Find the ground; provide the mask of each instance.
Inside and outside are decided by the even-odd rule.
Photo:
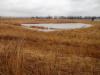
[[[7,18],[5,19],[0,19],[0,75],[100,75],[100,21],[78,20],[58,19],[26,19],[28,18],[22,19],[15,19]],[[23,23],[82,23],[91,24],[92,26],[93,27],[82,29],[66,30],[50,32],[38,32],[40,31],[25,29],[19,25]]]

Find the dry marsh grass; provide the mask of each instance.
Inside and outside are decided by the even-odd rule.
[[[2,19],[4,20],[0,20],[0,75],[100,75],[100,22],[96,21],[92,22],[87,20],[60,20],[62,19],[57,20],[39,19]],[[66,23],[75,22],[79,22],[91,24],[93,25],[92,27],[84,29],[70,30],[57,31],[45,33],[46,32],[40,32],[32,30],[28,30],[20,27],[19,24],[24,23]]]

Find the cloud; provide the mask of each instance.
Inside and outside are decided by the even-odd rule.
[[[100,0],[0,0],[0,15],[3,16],[46,16],[50,15],[51,16],[71,16],[69,15],[78,16],[100,16]]]

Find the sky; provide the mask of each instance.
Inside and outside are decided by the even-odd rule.
[[[100,16],[100,0],[0,0],[0,16],[8,16],[23,17],[39,16]]]

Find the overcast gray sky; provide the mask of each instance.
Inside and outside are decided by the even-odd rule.
[[[72,16],[70,15],[75,16],[100,16],[100,0],[0,0],[0,16],[26,16],[24,17],[31,16],[49,16],[47,15],[52,16]]]

